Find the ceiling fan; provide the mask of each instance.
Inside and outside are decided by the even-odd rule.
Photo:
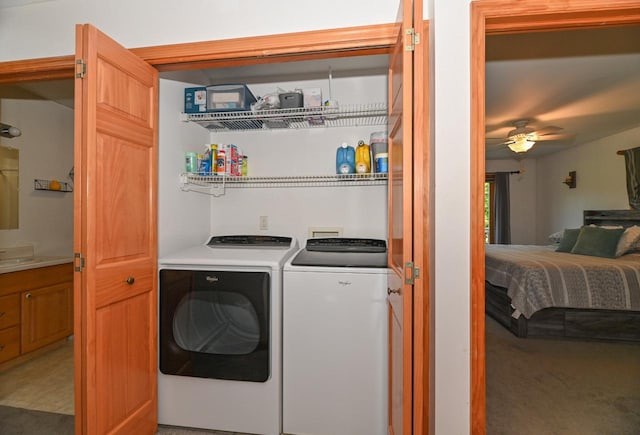
[[[529,121],[528,119],[514,121],[515,128],[508,132],[506,139],[501,144],[507,145],[511,150],[517,153],[527,152],[536,142],[545,141],[564,140],[572,137],[572,135],[560,133],[563,129],[561,127],[551,126],[544,127],[539,129],[535,129],[528,126]]]

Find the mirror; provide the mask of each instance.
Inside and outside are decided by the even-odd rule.
[[[17,149],[0,146],[0,230],[9,229],[18,229],[19,215],[19,150]]]

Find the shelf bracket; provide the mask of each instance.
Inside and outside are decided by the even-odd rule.
[[[218,197],[224,196],[226,192],[226,187],[225,182],[215,185],[202,185],[190,183],[187,174],[180,174],[180,190],[187,192],[191,192],[209,195],[209,196]]]

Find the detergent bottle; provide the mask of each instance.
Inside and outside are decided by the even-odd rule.
[[[342,145],[337,148],[336,157],[336,174],[350,174],[355,172],[355,152],[354,148],[346,143],[342,143]]]
[[[356,163],[355,168],[356,173],[367,173],[371,172],[371,162],[370,149],[369,145],[365,144],[364,141],[360,140],[356,149],[356,153],[355,160]]]

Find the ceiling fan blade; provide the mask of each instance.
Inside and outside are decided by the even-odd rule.
[[[550,134],[559,132],[559,131],[563,130],[563,128],[555,126],[548,126],[534,131],[533,133],[537,135],[538,137]]]
[[[568,140],[572,139],[576,136],[572,134],[568,134],[564,133],[566,134],[548,134],[543,136],[539,136],[536,140],[537,141],[551,141]]]

